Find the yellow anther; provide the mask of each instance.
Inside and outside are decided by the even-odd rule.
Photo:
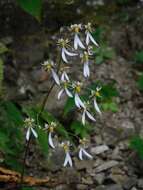
[[[95,95],[98,97],[100,97],[100,95],[99,91],[96,91]]]
[[[68,152],[69,150],[69,146],[66,144],[64,144],[63,147],[65,152]]]
[[[75,91],[78,93],[80,93],[81,89],[81,86],[78,85],[75,87]]]
[[[53,132],[54,131],[54,127],[52,126],[50,126],[49,129],[50,132]]]

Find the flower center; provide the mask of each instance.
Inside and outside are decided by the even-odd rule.
[[[67,152],[69,151],[69,146],[66,144],[64,144],[63,147],[64,151]]]
[[[80,93],[81,89],[81,86],[78,85],[75,87],[75,91],[78,93]]]
[[[100,95],[99,91],[96,91],[95,95],[98,97],[100,97]]]

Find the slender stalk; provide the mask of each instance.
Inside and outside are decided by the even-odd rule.
[[[25,154],[24,152],[23,165],[21,174],[20,185],[20,190],[21,190],[21,189],[23,185],[23,181],[25,170],[26,160],[28,153],[29,148],[31,139],[32,138],[32,134],[31,133],[29,140],[30,141],[26,141]]]

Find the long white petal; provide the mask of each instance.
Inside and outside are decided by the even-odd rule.
[[[83,111],[82,118],[82,124],[85,125],[85,111]]]
[[[79,102],[76,104],[79,105],[79,108],[81,107],[85,108],[85,105],[84,104],[77,93],[75,94],[76,98],[76,102]],[[78,106],[77,106],[77,107],[78,107]]]
[[[74,39],[74,49],[77,50],[78,48],[78,38],[77,40],[78,36],[79,35],[75,34]]]
[[[86,35],[86,44],[89,45],[89,32],[87,32]]]
[[[66,49],[62,48],[62,58],[64,62],[68,63],[68,61],[65,55],[65,50]]]
[[[65,48],[64,49],[65,54],[67,54],[69,56],[76,56],[78,54],[70,52]]]
[[[68,161],[68,154],[66,152],[65,160],[63,166],[65,167],[67,165]]]
[[[82,108],[81,107],[78,100],[78,94],[76,92],[75,96],[74,100],[75,98],[75,104],[78,108]]]
[[[61,89],[58,94],[58,99],[60,99],[64,91],[64,89]]]
[[[65,79],[68,81],[69,81],[69,78],[66,72],[64,72]]]
[[[78,46],[83,49],[85,49],[85,48],[78,35],[76,33],[77,38],[76,36],[77,40],[77,46]]]
[[[72,166],[72,160],[70,155],[68,151],[67,153],[68,161],[71,168]]]
[[[26,140],[29,141],[30,135],[30,128],[28,128],[26,134]]]
[[[65,81],[65,80],[64,77],[65,79],[64,73],[64,71],[61,76],[61,81]]]
[[[53,133],[49,132],[49,136],[48,139],[49,145],[53,148],[55,148],[52,138],[52,134]]]
[[[65,91],[68,96],[72,98],[73,96],[71,92],[66,88],[65,87]]]
[[[90,33],[89,32],[89,37],[92,42],[98,47],[99,46]]]
[[[91,155],[84,149],[82,149],[82,151],[88,158],[92,159],[93,158],[92,155]]]
[[[91,119],[92,121],[96,121],[94,117],[87,111],[86,110],[86,114],[90,120]]]
[[[64,70],[61,76],[61,81],[65,81],[65,80],[69,81],[69,78],[66,72]]]
[[[84,63],[83,73],[85,77],[89,77],[90,75],[89,67],[89,63],[87,62]]]
[[[97,103],[96,99],[94,97],[94,107],[97,112],[101,115],[101,112]]]
[[[79,153],[78,155],[80,160],[83,160],[83,152],[82,154],[83,149],[82,151],[83,148],[80,148]]]
[[[32,133],[33,133],[34,137],[37,138],[38,136],[37,132],[32,128],[30,128]]]
[[[60,85],[59,77],[58,76],[54,70],[52,68],[51,72],[52,70],[52,74],[53,78],[55,81],[57,85]]]

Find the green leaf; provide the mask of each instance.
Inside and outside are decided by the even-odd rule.
[[[133,137],[130,142],[130,147],[138,153],[140,158],[143,160],[143,139],[139,137]]]
[[[64,114],[65,116],[76,107],[75,106],[74,98],[68,98],[64,106]]]
[[[101,90],[102,98],[103,100],[107,100],[107,101],[113,98],[114,97],[120,96],[119,95],[119,94],[117,90],[114,86],[114,84],[106,84],[108,85],[103,85]]]
[[[3,61],[0,57],[0,96],[2,91],[2,87],[3,75],[4,68],[3,64]]]
[[[143,73],[139,78],[137,82],[138,86],[141,91],[143,91]]]
[[[91,126],[87,125],[88,124],[84,125],[79,121],[74,121],[71,125],[70,127],[71,129],[75,134],[80,136],[81,138],[86,137],[91,129]]]
[[[118,105],[114,102],[106,102],[101,104],[102,108],[104,111],[108,111],[117,112],[118,110]]]
[[[8,50],[8,49],[4,44],[0,42],[0,54],[6,53]]]
[[[44,155],[47,156],[49,151],[48,139],[47,134],[46,132],[41,129],[37,128],[37,130],[36,130],[38,134],[38,142],[41,148]]]
[[[34,17],[39,21],[41,20],[42,3],[42,0],[17,0],[18,3],[23,10],[30,14]]]
[[[97,55],[99,56],[96,56],[95,61],[96,64],[100,64],[103,63],[104,59],[101,55]]]
[[[12,120],[17,127],[20,126],[24,125],[23,124],[23,119],[22,114],[16,106],[11,102],[5,102],[4,105],[5,109],[7,113],[8,119]]]
[[[142,51],[136,52],[135,57],[135,61],[140,64],[143,64],[143,49]]]

